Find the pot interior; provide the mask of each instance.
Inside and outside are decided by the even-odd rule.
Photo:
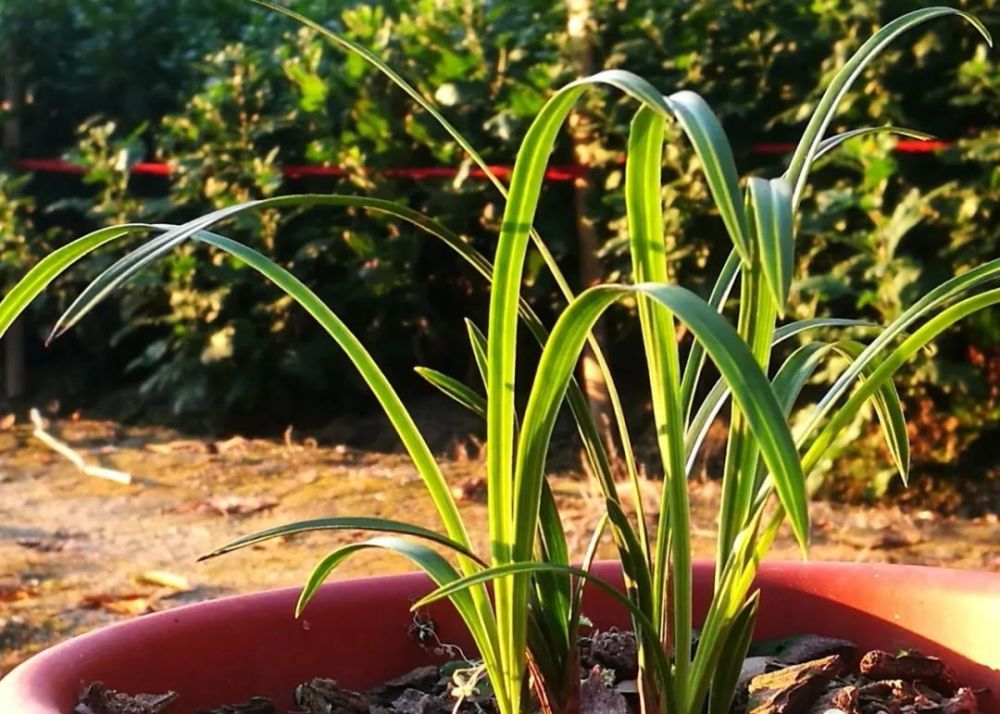
[[[429,590],[429,581],[419,574],[334,583],[322,589],[299,621],[292,616],[298,588],[234,597],[150,615],[73,640],[37,656],[0,682],[0,710],[37,714],[69,712],[81,687],[96,679],[120,691],[157,693],[173,689],[182,695],[172,713],[189,714],[203,708],[239,702],[257,694],[272,697],[280,707],[291,707],[293,686],[314,677],[329,677],[350,688],[365,689],[423,664],[443,661],[431,645],[421,645],[412,634],[409,604]],[[863,648],[914,649],[944,658],[957,672],[961,682],[1000,693],[1000,575],[903,566],[820,563],[768,563],[762,566],[756,585],[763,591],[755,639],[809,633],[850,638]],[[591,588],[583,610],[598,627],[628,627],[627,616],[610,598]],[[470,641],[447,603],[433,606],[429,612],[438,640],[470,650]],[[711,564],[702,562],[695,569],[695,618],[703,617],[711,587]],[[597,565],[601,577],[620,581],[615,563]],[[999,710],[995,694],[988,710]]]

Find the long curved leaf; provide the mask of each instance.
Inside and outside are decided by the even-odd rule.
[[[750,263],[749,233],[746,215],[742,208],[737,170],[729,141],[719,120],[706,102],[695,92],[685,90],[669,95],[667,102],[691,141],[703,166],[709,186],[726,228],[736,250],[746,265]]]
[[[490,271],[489,263],[463,239],[436,221],[410,208],[388,200],[357,196],[330,194],[301,194],[281,196],[245,202],[213,211],[186,223],[173,226],[158,224],[163,233],[117,261],[91,282],[62,315],[53,330],[53,338],[65,333],[117,287],[125,283],[150,264],[193,236],[200,230],[205,230],[222,221],[246,212],[291,207],[312,206],[358,208],[393,217],[411,224],[440,239],[457,252],[479,271],[488,275]]]
[[[964,299],[940,312],[906,338],[900,345],[884,358],[851,395],[845,404],[836,411],[829,422],[814,440],[803,457],[803,469],[808,473],[820,460],[832,444],[837,434],[847,425],[867,399],[886,384],[905,362],[943,331],[961,319],[973,313],[1000,303],[1000,288],[995,288]],[[870,345],[866,350],[860,352],[849,372],[856,368],[863,358],[869,356]],[[869,364],[872,355],[865,365]]]
[[[992,47],[992,37],[982,22],[970,14],[953,8],[943,7],[931,7],[910,12],[890,22],[870,37],[836,74],[821,98],[798,144],[786,173],[790,183],[795,189],[793,196],[793,205],[797,205],[801,194],[801,176],[809,171],[825,131],[833,117],[841,100],[864,69],[880,52],[902,33],[932,19],[947,15],[955,15],[969,22]]]
[[[6,332],[10,326],[35,298],[54,280],[77,262],[106,244],[122,237],[136,233],[157,230],[156,226],[151,224],[135,223],[103,228],[83,236],[53,251],[40,260],[0,301],[0,339]]]
[[[200,557],[199,561],[210,559],[275,538],[282,537],[308,532],[328,530],[351,530],[383,532],[423,539],[445,547],[468,558],[485,567],[484,563],[468,548],[443,535],[423,527],[395,520],[369,517],[327,517],[294,522],[262,530],[239,538]]]
[[[338,548],[319,561],[308,577],[295,607],[295,616],[300,617],[309,602],[332,572],[349,557],[365,550],[375,549],[388,551],[405,557],[429,576],[439,588],[460,580],[459,574],[445,558],[427,546],[402,538],[382,536]],[[492,618],[483,620],[473,596],[478,590],[461,589],[448,597],[462,618],[490,672],[497,672],[498,655],[496,648],[498,640],[495,623]]]
[[[708,394],[702,400],[698,410],[690,421],[685,435],[686,453],[686,471],[690,474],[701,446],[710,426],[729,398],[729,390],[724,380],[718,379]],[[808,330],[837,326],[842,327],[877,328],[877,324],[863,320],[831,318],[815,318],[793,322],[780,327],[775,331],[772,345],[776,345]],[[773,382],[780,401],[784,391],[778,388],[777,374]]]
[[[414,368],[417,374],[450,398],[482,418],[486,417],[486,402],[485,398],[476,393],[467,386],[456,379],[437,370],[419,366]]]
[[[834,383],[818,403],[801,428],[803,433],[807,434],[812,432],[833,407],[836,402],[851,387],[866,368],[870,360],[878,356],[898,337],[906,333],[913,324],[960,296],[985,284],[1000,280],[1000,257],[983,264],[944,282],[928,292],[902,313],[879,334]]]
[[[908,484],[908,476],[910,461],[909,439],[900,398],[895,386],[891,380],[886,380],[872,396],[873,402],[881,427],[887,448],[904,484]],[[865,346],[855,341],[841,340],[833,344],[834,349],[853,360],[858,358],[864,350]],[[865,370],[866,375],[875,373],[880,365],[880,360],[872,359]]]
[[[514,167],[494,263],[494,280],[490,300],[487,339],[488,382],[487,391],[487,466],[488,516],[494,565],[510,562],[516,551],[530,550],[535,534],[538,495],[533,493],[534,509],[529,531],[516,529],[513,505],[515,492],[511,477],[514,472],[515,381],[517,308],[528,241],[538,202],[545,170],[559,129],[578,99],[587,88],[597,84],[605,84],[618,88],[648,106],[668,115],[669,110],[662,96],[649,84],[633,74],[619,70],[608,70],[566,85],[547,101],[530,126],[520,146]],[[495,590],[496,609],[500,630],[510,638],[501,651],[508,659],[504,662],[508,679],[503,686],[510,692],[519,691],[524,663],[517,654],[525,648],[527,613],[522,610],[528,593],[525,578],[514,577],[497,583]]]
[[[864,127],[839,133],[821,141],[817,148],[814,161],[831,152],[847,141],[864,136],[887,133],[922,141],[934,140],[934,135],[917,130],[889,125],[873,127]]]
[[[665,482],[661,492],[660,517],[657,525],[655,549],[652,555],[652,619],[661,627],[660,640],[666,640],[666,631],[672,627],[671,636],[678,642],[688,642],[691,636],[691,553],[688,494],[683,455],[683,414],[680,396],[680,368],[674,317],[640,293],[638,297],[638,309],[652,402],[655,430]],[[625,177],[625,193],[634,279],[638,283],[666,283],[668,279],[661,193],[661,168],[664,139],[664,119],[646,106],[635,114],[630,130]],[[682,647],[675,650],[674,678],[664,695],[683,701],[690,662],[690,650]],[[649,557],[647,544],[641,543],[643,551],[632,558],[641,557],[643,566]],[[672,598],[667,598],[668,577],[672,559]],[[641,493],[636,483],[636,502],[641,503]],[[672,599],[672,612],[668,613],[666,602]],[[638,525],[644,530],[645,525],[641,520]]]

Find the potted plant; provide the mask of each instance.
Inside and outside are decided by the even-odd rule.
[[[892,376],[909,357],[957,320],[1000,302],[1000,258],[942,283],[887,326],[825,318],[781,324],[793,275],[796,210],[813,161],[854,136],[885,130],[925,139],[920,132],[885,126],[824,136],[839,101],[866,65],[900,33],[939,16],[956,15],[990,38],[980,21],[956,9],[930,8],[909,13],[878,30],[832,78],[782,177],[739,179],[724,130],[706,103],[690,90],[667,95],[625,70],[608,70],[564,86],[545,104],[523,139],[509,187],[501,183],[474,149],[426,99],[371,53],[288,9],[260,2],[303,23],[378,68],[438,120],[507,198],[501,233],[492,263],[461,238],[424,214],[388,201],[344,194],[283,196],[226,207],[181,225],[126,224],[96,231],[48,255],[0,302],[0,335],[53,278],[101,246],[140,231],[156,235],[96,277],[58,321],[52,337],[64,333],[121,284],[185,240],[199,241],[256,270],[306,309],[347,354],[377,398],[427,487],[440,519],[440,531],[371,517],[329,518],[290,524],[247,536],[207,556],[212,557],[271,538],[318,529],[368,531],[380,535],[334,550],[318,563],[294,605],[284,590],[183,608],[103,630],[47,652],[0,682],[0,704],[21,712],[68,711],[74,689],[96,678],[123,689],[178,689],[181,711],[259,693],[279,697],[296,682],[324,673],[353,686],[368,686],[415,663],[421,650],[405,644],[412,614],[430,605],[437,627],[426,635],[450,652],[468,652],[467,686],[487,685],[501,714],[524,712],[531,702],[546,712],[577,712],[581,695],[578,639],[584,617],[631,626],[637,642],[637,705],[643,712],[729,712],[752,637],[820,630],[892,649],[903,644],[947,655],[972,685],[999,685],[996,648],[980,640],[986,628],[1000,624],[1000,581],[994,576],[871,566],[759,564],[783,523],[788,522],[804,553],[809,541],[807,498],[836,435],[872,401],[893,460],[905,479],[909,458],[907,435]],[[486,420],[489,553],[477,553],[450,490],[430,450],[390,382],[348,327],[308,287],[259,251],[211,231],[215,225],[242,212],[289,206],[348,206],[396,217],[447,243],[493,284],[486,332],[469,323],[470,344],[482,376],[482,390],[424,368],[423,377]],[[634,283],[598,285],[574,296],[533,224],[546,164],[560,127],[578,98],[594,85],[608,85],[636,99],[626,162],[626,203]],[[588,340],[608,382],[631,487],[638,493],[639,481],[618,394],[591,328],[603,312],[624,299],[637,304],[664,478],[659,519],[650,533],[640,497],[630,513],[619,497],[608,456],[572,374]],[[660,163],[666,121],[678,122],[694,146],[733,248],[708,300],[668,281],[662,220]],[[557,413],[567,403],[607,506],[581,564],[572,565],[556,503],[545,480],[545,462]],[[691,562],[687,474],[712,420],[732,401],[715,562]],[[522,271],[530,245],[539,252],[569,301],[550,332],[520,295]],[[386,549],[411,560],[425,575],[320,586],[342,561],[366,549]],[[833,353],[847,358],[850,364],[794,430],[789,418],[809,377]],[[542,347],[525,409],[517,414],[514,388],[519,320]],[[779,361],[772,358],[773,345],[820,327],[846,334],[805,343]],[[618,564],[592,567],[597,541],[608,529],[620,554]],[[696,392],[708,360],[720,376],[702,400]],[[722,314],[737,281],[740,289],[735,326]],[[684,360],[678,347],[677,322],[695,339]],[[696,621],[701,626],[696,649],[691,646]]]

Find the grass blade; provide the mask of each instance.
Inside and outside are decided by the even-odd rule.
[[[405,557],[429,576],[439,588],[458,581],[460,575],[445,558],[426,546],[402,538],[390,537],[376,537],[364,542],[352,544],[336,549],[319,561],[307,579],[295,608],[295,616],[300,617],[309,602],[332,572],[349,557],[362,551],[374,549],[385,550]],[[495,625],[492,619],[480,621],[480,614],[473,596],[478,590],[461,589],[448,596],[468,628],[489,673],[499,672],[497,667],[498,657],[495,647],[497,641]]]
[[[895,386],[891,380],[887,380],[872,396],[874,406],[888,450],[904,484],[907,485],[910,460],[909,438],[900,398]],[[834,343],[833,348],[850,359],[855,360],[861,355],[865,348],[863,344],[849,340],[842,340]],[[871,359],[863,374],[873,374],[878,368],[881,362],[877,359]]]
[[[875,134],[887,133],[922,141],[926,141],[935,139],[934,135],[917,130],[889,125],[876,127],[865,127],[847,131],[837,134],[821,141],[817,148],[814,161],[831,152],[847,141],[852,139]]]
[[[652,554],[652,584],[651,619],[660,626],[659,638],[665,645],[674,640],[674,679],[661,687],[678,701],[685,700],[690,657],[691,621],[691,553],[687,483],[684,467],[682,410],[680,398],[680,369],[674,318],[668,311],[657,308],[649,298],[638,295],[638,311],[648,372],[657,440],[663,467],[664,481],[654,553],[649,554],[647,545],[641,557],[644,565]],[[661,167],[664,137],[664,119],[644,106],[636,113],[630,128],[626,167],[625,192],[634,280],[638,283],[666,283],[668,279],[661,193]],[[690,99],[685,92],[682,97],[697,105],[701,98]],[[672,603],[672,612],[667,612],[667,602]],[[669,586],[673,588],[671,597],[666,593]],[[682,99],[677,106],[689,106]],[[692,122],[697,128],[703,123]]]
[[[965,299],[945,309],[912,333],[876,367],[851,395],[845,404],[834,414],[829,422],[812,443],[803,458],[803,467],[807,474],[820,460],[832,444],[836,436],[849,422],[868,398],[885,385],[906,361],[943,331],[961,319],[973,313],[1000,303],[1000,288],[995,288]],[[868,357],[862,368],[876,355],[869,353],[872,345],[860,352],[853,365],[845,374],[857,368],[862,359]]]
[[[77,262],[108,243],[128,235],[157,229],[155,225],[136,223],[103,228],[81,237],[53,251],[40,260],[0,301],[0,339],[6,332],[10,326],[37,296],[53,281]]]
[[[773,179],[769,181],[751,176],[748,185],[748,192],[755,228],[755,236],[759,250],[765,282],[776,307],[779,316],[784,316],[794,269],[794,236],[790,186],[782,179]]]
[[[238,204],[217,210],[181,225],[157,224],[163,233],[117,261],[91,282],[62,315],[53,329],[51,340],[66,332],[115,289],[129,280],[154,261],[193,236],[200,230],[205,230],[220,222],[245,212],[290,207],[345,207],[358,208],[393,217],[411,224],[440,239],[456,251],[481,273],[490,274],[490,264],[463,239],[436,221],[407,207],[390,201],[359,196],[329,194],[302,194],[275,197]]]
[[[811,433],[828,413],[836,402],[855,382],[864,371],[869,360],[879,355],[898,337],[904,334],[912,325],[956,298],[985,284],[1000,280],[1000,258],[990,261],[946,281],[927,293],[887,326],[880,333],[833,384],[817,405],[801,428],[803,434]]]
[[[742,208],[737,170],[731,148],[721,123],[708,105],[697,93],[685,90],[671,95],[666,100],[691,141],[701,161],[716,205],[736,250],[746,265],[750,264],[749,232],[746,215]]]
[[[706,357],[703,346],[695,341],[691,346],[683,371],[681,386],[681,400],[686,424],[690,421],[696,390],[704,365]],[[708,302],[716,311],[721,313],[739,274],[742,263],[742,258],[734,249],[729,255],[717,279],[709,298]]]
[[[388,519],[365,517],[330,517],[300,521],[262,530],[239,538],[200,557],[199,561],[210,559],[275,538],[282,537],[308,532],[328,530],[352,530],[382,532],[418,538],[443,546],[472,560],[485,568],[484,563],[468,548],[443,535],[429,529],[403,522]]]
[[[626,609],[643,630],[655,632],[653,624],[643,612],[629,599],[621,594],[617,588],[590,572],[577,567],[538,562],[518,562],[492,567],[475,574],[457,579],[441,586],[436,590],[414,603],[410,608],[415,610],[479,584],[491,582],[517,574],[529,574],[541,572],[553,572],[576,576],[597,587],[609,595]],[[653,662],[660,677],[665,677],[669,672],[669,664],[660,648],[653,648],[659,653],[653,655]]]
[[[748,599],[732,622],[722,647],[724,655],[720,657],[718,665],[715,669],[710,688],[708,714],[729,714],[735,695],[743,663],[749,648],[760,600],[760,594],[758,590]]]
[[[902,33],[932,19],[948,15],[955,15],[970,23],[992,47],[992,39],[989,32],[980,20],[963,11],[946,7],[931,7],[910,12],[888,23],[869,38],[838,72],[828,86],[814,112],[793,155],[786,175],[791,185],[796,187],[793,196],[793,205],[797,205],[801,194],[802,176],[807,173],[814,160],[825,131],[833,117],[840,102],[860,74],[880,52]]]
[[[439,371],[430,368],[418,366],[414,368],[416,373],[438,389],[444,394],[459,404],[485,419],[486,415],[486,399],[459,381]]]

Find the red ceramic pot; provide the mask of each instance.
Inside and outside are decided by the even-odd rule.
[[[95,679],[122,691],[159,693],[173,688],[181,694],[176,714],[245,700],[254,695],[271,696],[282,706],[291,706],[290,693],[295,684],[319,676],[331,677],[347,687],[365,688],[436,659],[409,636],[409,603],[429,590],[428,580],[420,575],[403,575],[334,583],[322,589],[300,621],[291,616],[298,589],[290,588],[192,605],[114,625],[59,645],[29,660],[0,681],[0,711],[4,714],[64,714],[71,711],[79,688]],[[963,683],[994,690],[986,711],[1000,711],[1000,575],[908,566],[781,562],[764,564],[756,581],[763,594],[755,637],[766,639],[792,634],[813,633],[850,638],[864,648],[912,648],[947,659]],[[593,590],[584,612],[600,626],[625,625],[624,613],[606,596]],[[440,640],[468,647],[468,639],[450,607],[443,603],[431,610]],[[695,570],[696,617],[703,616],[711,585],[711,565],[699,562]],[[608,562],[597,567],[603,578],[617,579],[617,566]]]

